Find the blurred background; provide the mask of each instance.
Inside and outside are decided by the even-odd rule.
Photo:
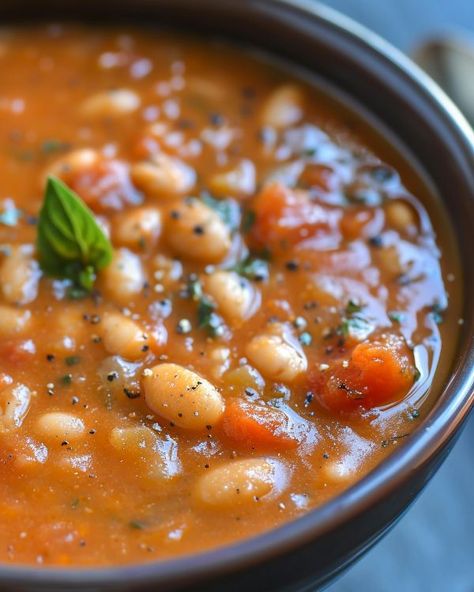
[[[386,538],[334,584],[328,588],[328,592],[464,592],[474,592],[474,417],[472,416],[453,451],[444,465],[408,512]],[[450,84],[452,93],[463,105],[467,112],[474,103],[474,0],[325,0],[327,5],[339,10],[375,31],[403,51],[412,55],[426,41],[433,38],[448,38],[450,50],[454,38],[455,51],[467,54],[472,51],[472,69],[468,72],[465,61],[461,66],[451,54],[446,55],[443,43],[435,45],[435,53],[423,53],[424,65],[436,66],[436,72],[442,74],[443,82]],[[470,39],[473,46],[464,53],[464,43]],[[460,74],[461,86],[457,82],[453,66]]]

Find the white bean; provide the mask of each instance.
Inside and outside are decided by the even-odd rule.
[[[182,278],[183,272],[183,265],[179,260],[170,258],[160,253],[154,257],[152,261],[152,265],[154,270],[153,276],[158,282],[166,287],[174,285]]]
[[[300,346],[287,327],[276,322],[274,325],[270,325],[268,332],[253,337],[246,348],[246,354],[251,361],[263,375],[274,380],[280,380],[286,382],[292,381],[299,375],[307,370],[307,359]]]
[[[149,197],[175,197],[190,192],[194,187],[196,180],[196,174],[194,170],[180,159],[161,153],[151,157],[150,160],[134,164],[131,168],[131,177],[134,184]]]
[[[134,92],[128,89],[117,89],[97,93],[86,99],[80,106],[80,111],[84,116],[91,117],[118,117],[129,114],[135,111],[140,107],[141,101],[139,96]]]
[[[41,273],[38,262],[34,259],[31,246],[27,245],[19,247],[11,247],[0,266],[0,287],[2,295],[7,302],[13,304],[24,304],[32,302],[36,298],[38,291],[38,286]]]
[[[261,117],[263,125],[279,129],[285,128],[295,124],[302,118],[303,112],[302,106],[303,102],[303,95],[301,89],[294,85],[288,84],[277,88],[270,96],[264,105]]]
[[[48,412],[40,416],[36,423],[35,430],[39,437],[49,440],[69,441],[75,441],[81,439],[85,433],[85,427],[83,421],[78,417],[72,414],[63,412]]]
[[[228,462],[210,471],[199,478],[194,491],[194,496],[197,501],[207,506],[218,507],[233,507],[237,505],[254,503],[270,494],[276,486],[277,475],[274,465],[265,458],[256,458]]]
[[[161,416],[180,427],[193,430],[204,430],[208,426],[213,426],[218,422],[224,413],[225,405],[222,397],[215,387],[208,381],[196,373],[176,364],[166,363],[156,366],[144,375],[143,382],[146,403],[154,413]]]
[[[6,386],[0,390],[0,433],[4,433],[12,431],[18,428],[22,425],[23,421],[27,414],[31,403],[31,392],[24,384],[15,384]]]
[[[394,200],[392,201],[388,201],[385,208],[386,219],[389,225],[393,227],[400,232],[409,232],[416,229],[416,221],[417,223],[415,212],[412,206],[405,202],[400,200]]]
[[[166,233],[168,242],[177,254],[199,261],[213,263],[221,261],[229,252],[231,245],[231,238],[230,231],[217,212],[196,199],[187,199],[171,209],[166,221]]]
[[[132,298],[142,291],[146,282],[146,276],[142,266],[140,257],[125,248],[120,248],[115,253],[112,262],[99,273],[99,278],[101,287],[108,297],[113,298],[116,302],[126,304]]]
[[[27,330],[31,323],[32,318],[30,310],[23,310],[15,308],[12,306],[4,305],[0,305],[0,335],[3,337],[9,337],[23,333]]]
[[[152,207],[143,207],[127,211],[116,216],[113,222],[113,240],[115,244],[135,249],[143,250],[145,248],[153,247],[157,241],[161,231],[161,213],[159,209]]]
[[[255,192],[256,184],[256,173],[254,163],[247,159],[243,159],[235,168],[222,173],[218,173],[212,176],[209,182],[209,187],[214,194],[221,196],[247,196],[251,195]]]
[[[112,430],[110,436],[110,443],[118,452],[122,459],[130,463],[131,470],[135,470],[138,463],[141,472],[154,479],[169,480],[178,475],[181,469],[178,457],[178,448],[176,443],[172,438],[160,436],[145,426],[133,426],[129,427],[117,427]]]
[[[95,166],[100,161],[101,157],[98,151],[87,148],[75,150],[63,156],[51,164],[48,168],[45,175],[41,178],[41,186],[43,187],[47,176],[52,175],[60,177],[64,175],[73,174]]]
[[[102,338],[104,346],[107,352],[114,355],[118,355],[129,360],[136,360],[144,356],[150,347],[150,336],[133,320],[120,313],[105,313],[97,327],[98,331]]]
[[[227,320],[237,326],[252,316],[260,306],[261,300],[260,292],[255,288],[251,282],[234,272],[226,271],[216,271],[205,277],[205,290],[213,299],[216,303],[219,311],[224,317]]]

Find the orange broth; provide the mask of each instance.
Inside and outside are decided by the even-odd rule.
[[[440,206],[411,164],[360,118],[305,80],[243,49],[160,31],[54,26],[3,30],[0,36],[0,249],[0,562],[43,565],[110,565],[164,559],[213,548],[260,533],[297,517],[341,493],[405,442],[429,409],[447,372],[456,340],[459,299],[457,258]],[[61,178],[91,209],[114,248],[114,261],[99,271],[92,293],[77,293],[70,280],[50,277],[41,269],[35,240],[47,174]]]

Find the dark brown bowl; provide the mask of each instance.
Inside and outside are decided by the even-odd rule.
[[[305,0],[71,0],[3,0],[0,6],[1,20],[78,18],[86,20],[119,20],[175,25],[227,37],[255,45],[287,59],[314,72],[370,111],[415,155],[418,166],[425,173],[448,208],[462,260],[464,292],[464,324],[449,378],[442,387],[437,403],[409,441],[366,477],[335,499],[295,521],[270,532],[235,545],[203,554],[160,563],[103,569],[46,569],[0,566],[0,590],[41,591],[158,590],[218,590],[235,591],[315,590],[328,582],[373,545],[396,521],[412,502],[446,457],[474,403],[474,305],[474,213],[474,136],[472,130],[451,102],[435,84],[399,52],[372,33],[339,14],[313,1]]]

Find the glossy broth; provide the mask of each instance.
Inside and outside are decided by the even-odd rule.
[[[432,405],[438,384],[445,378],[456,341],[460,294],[454,245],[439,205],[411,164],[361,119],[305,80],[293,77],[286,69],[232,46],[163,32],[57,26],[4,30],[0,37],[0,178],[0,561],[42,565],[110,565],[163,559],[202,551],[263,532],[299,516],[347,489],[407,440]],[[48,277],[40,268],[35,240],[47,174],[61,178],[90,207],[114,247],[114,261],[99,272],[92,294],[77,293],[69,280]]]

